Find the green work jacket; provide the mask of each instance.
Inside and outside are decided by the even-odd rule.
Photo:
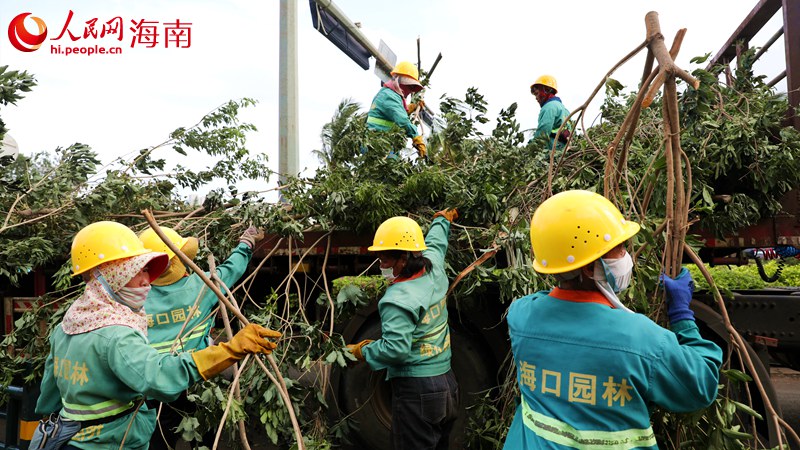
[[[722,353],[717,345],[701,337],[694,321],[684,320],[673,324],[671,331],[659,326],[644,315],[626,312],[591,299],[603,295],[594,291],[567,291],[556,288],[553,292],[540,292],[515,300],[509,308],[507,319],[521,399],[505,442],[504,450],[548,449],[623,450],[657,447],[648,411],[654,404],[672,412],[690,412],[705,408],[715,400],[717,393]]]
[[[387,379],[398,377],[429,377],[447,373],[450,369],[451,352],[446,295],[449,284],[444,267],[444,260],[448,245],[450,222],[442,217],[437,217],[432,223],[425,240],[427,248],[422,254],[432,262],[431,272],[403,281],[395,282],[388,287],[378,306],[381,319],[382,337],[361,349],[366,361],[373,370],[387,369]]]
[[[552,97],[541,107],[538,119],[538,124],[535,132],[531,140],[535,139],[540,136],[546,136],[548,139],[548,150],[552,148],[556,133],[569,115],[569,111],[562,103],[558,97]],[[564,147],[564,143],[559,142],[556,148],[560,149]]]
[[[205,348],[209,345],[208,334],[215,318],[211,313],[218,304],[218,298],[205,284],[198,274],[193,274],[167,286],[157,286],[153,285],[145,303],[148,322],[148,338],[150,345],[161,353],[169,352],[196,300],[200,297],[197,309],[181,334],[187,336],[176,344],[177,352],[191,352]],[[230,287],[242,277],[252,256],[252,251],[247,244],[240,243],[226,261],[216,268],[216,272],[222,281]]]
[[[36,406],[36,414],[47,415],[61,410],[61,415],[69,419],[86,421],[111,417],[132,408],[143,397],[170,402],[191,385],[202,379],[190,354],[171,355],[159,353],[149,346],[143,334],[129,327],[113,325],[76,335],[66,335],[59,325],[50,336],[51,350],[46,361],[40,396]],[[127,449],[147,449],[155,426],[156,411],[142,405],[134,417],[133,411],[106,423],[83,428],[67,443],[79,449],[118,449],[127,428],[131,425],[123,446]]]
[[[417,127],[412,123],[404,106],[403,99],[398,93],[391,89],[384,87],[383,86],[374,98],[368,113],[367,122],[368,128],[377,130],[386,131],[390,129],[395,125],[405,130],[407,136],[412,138],[418,135]]]

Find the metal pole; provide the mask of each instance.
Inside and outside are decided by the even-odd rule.
[[[372,56],[376,58],[376,64],[380,65],[386,72],[390,72],[393,68],[391,62],[384,56],[380,52],[341,10],[330,0],[315,0],[317,5],[321,8],[326,11],[348,30],[349,33],[355,38],[357,42],[370,52]]]
[[[284,184],[288,176],[297,176],[299,172],[298,117],[297,42],[297,5],[296,0],[280,0],[280,41],[279,66],[279,183]]]

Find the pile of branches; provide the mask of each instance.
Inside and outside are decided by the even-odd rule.
[[[722,235],[778,212],[780,197],[800,182],[800,132],[782,126],[788,107],[786,97],[771,90],[750,70],[751,52],[741,58],[731,85],[718,83],[719,68],[694,70],[691,75],[669,65],[680,47],[681,33],[667,56],[658,24],[650,20],[647,39],[609,72],[589,99],[571,115],[577,129],[563,152],[548,147],[544,140],[527,142],[516,119],[516,103],[501,110],[489,132],[488,105],[476,87],[469,89],[463,98],[443,97],[440,106],[444,128],[428,138],[430,160],[417,160],[402,130],[375,132],[366,129],[365,112],[355,102],[344,100],[321,134],[322,148],[317,152],[323,165],[311,178],[292,178],[280,188],[283,202],[270,201],[267,192],[239,192],[235,184],[245,179],[270,179],[263,156],[250,157],[243,137],[253,126],[238,122],[237,111],[253,103],[246,99],[225,104],[192,126],[175,130],[166,141],[103,167],[90,147],[77,143],[54,153],[1,161],[0,180],[0,276],[16,284],[35,268],[56,266],[53,291],[17,323],[16,331],[5,338],[1,352],[2,383],[37,382],[48,347],[40,324],[55,325],[81,286],[69,277],[68,257],[70,240],[79,229],[95,220],[112,219],[141,230],[148,225],[140,211],[151,210],[151,221],[202,238],[201,271],[226,257],[242,230],[251,223],[292,242],[308,231],[350,230],[369,235],[388,216],[407,215],[426,225],[435,210],[458,207],[461,219],[454,225],[448,257],[451,278],[459,280],[452,293],[461,308],[483,295],[488,284],[499,286],[500,301],[504,303],[554,283],[532,272],[528,221],[536,207],[553,193],[569,189],[587,189],[605,194],[644,227],[632,244],[637,256],[636,278],[622,300],[632,308],[663,322],[657,278],[662,271],[675,274],[684,253],[693,254],[698,244],[684,237],[692,224]],[[222,295],[231,299],[229,313],[285,332],[274,359],[287,379],[282,385],[269,378],[266,368],[242,363],[236,379],[201,383],[190,397],[201,406],[198,414],[183,421],[181,429],[188,440],[198,440],[204,430],[225,428],[230,436],[242,432],[242,445],[248,447],[241,420],[255,416],[273,443],[320,449],[346,440],[351,425],[346,419],[334,424],[325,423],[327,378],[309,387],[288,376],[288,366],[304,373],[322,365],[343,367],[351,360],[334,325],[381,292],[380,285],[367,295],[345,283],[332,291],[324,270],[313,286],[303,286],[295,280],[296,259],[289,276],[268,293],[252,290],[258,269]],[[659,442],[719,448],[723,445],[756,446],[757,437],[741,431],[733,413],[750,409],[721,391],[719,401],[697,416],[659,415]],[[470,439],[474,446],[501,441],[513,413],[514,376],[510,373],[499,397],[491,394],[476,410],[493,416],[475,421]],[[611,77],[615,69],[647,47],[646,76],[632,92]],[[179,166],[167,168],[164,151],[200,152],[216,162],[196,173]],[[586,126],[583,113],[599,91],[604,90],[600,123]],[[187,200],[183,192],[207,188],[221,180],[225,186],[210,190],[201,204]],[[745,367],[725,367],[731,385],[746,382]],[[316,307],[323,309],[322,319],[309,319],[304,312]],[[54,314],[50,303],[62,305]]]

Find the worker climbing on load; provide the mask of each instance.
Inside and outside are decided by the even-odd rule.
[[[218,306],[218,298],[204,283],[198,274],[189,275],[186,268],[179,258],[161,239],[151,227],[139,234],[144,247],[168,254],[169,264],[164,273],[152,282],[152,287],[145,303],[148,319],[148,338],[150,345],[160,353],[178,353],[202,350],[210,345],[209,331],[213,325],[214,317],[213,311]],[[150,444],[152,450],[174,448],[181,434],[176,431],[184,415],[190,415],[196,409],[195,404],[187,399],[185,391],[174,403],[160,405],[157,401],[150,402],[152,407],[161,409],[157,426]],[[230,287],[242,277],[251,259],[254,247],[264,236],[264,232],[249,226],[240,237],[238,244],[226,261],[216,267],[216,275],[222,283]],[[198,239],[194,237],[182,237],[170,227],[160,228],[173,244],[192,260],[198,253]],[[213,436],[205,436],[204,442],[208,448],[213,445]]]
[[[558,133],[560,128],[569,115],[569,111],[563,104],[560,98],[556,96],[558,91],[556,79],[552,76],[548,75],[542,75],[534,81],[530,88],[531,95],[534,95],[541,108],[538,118],[538,122],[536,130],[530,141],[542,136],[548,139],[548,150],[553,148],[553,144],[558,138],[557,149],[563,149],[570,136],[571,131],[568,124]]]
[[[723,352],[716,344],[701,337],[689,306],[693,291],[692,277],[685,268],[676,279],[662,276],[671,331],[661,327],[643,315],[631,313],[616,296],[631,282],[633,261],[624,244],[640,230],[639,224],[625,220],[617,208],[603,196],[588,191],[574,190],[560,193],[543,202],[532,217],[530,229],[535,271],[555,276],[560,285],[548,292],[542,291],[518,299],[509,306],[507,320],[521,398],[504,445],[504,450],[577,448],[590,450],[611,449],[658,448],[650,420],[649,407],[656,405],[673,412],[690,412],[705,408],[716,399]]]
[[[420,158],[424,159],[428,153],[423,138],[419,133],[417,127],[411,122],[409,115],[419,108],[424,107],[424,103],[418,104],[412,103],[406,106],[406,98],[411,94],[421,91],[423,87],[419,80],[419,70],[415,65],[406,61],[398,63],[391,72],[391,80],[383,83],[381,88],[373,100],[367,118],[367,128],[384,131],[389,130],[395,125],[405,130],[407,136],[411,138],[413,145],[417,150]]]
[[[387,379],[391,380],[392,405],[391,442],[394,449],[430,450],[448,448],[449,436],[457,413],[458,399],[458,387],[451,366],[450,334],[446,296],[449,284],[445,270],[445,259],[451,222],[458,217],[457,210],[447,209],[436,213],[426,238],[419,226],[412,218],[400,216],[387,219],[376,230],[373,243],[369,250],[377,253],[380,260],[380,270],[390,284],[378,304],[382,334],[379,340],[365,340],[346,347],[358,361],[366,361],[372,371],[387,369]]]
[[[147,343],[147,315],[143,307],[152,282],[162,274],[168,263],[168,255],[146,249],[132,230],[117,222],[102,221],[85,226],[74,238],[71,250],[73,275],[82,275],[86,283],[85,292],[71,304],[62,321],[49,336],[50,352],[46,361],[35,413],[51,416],[37,427],[30,446],[37,449],[47,441],[48,448],[85,449],[147,449],[154,429],[156,412],[142,403],[147,397],[168,403],[195,382],[215,376],[248,354],[270,354],[277,344],[266,339],[281,337],[280,333],[252,324],[241,330],[227,343],[211,346],[192,353],[159,353]]]

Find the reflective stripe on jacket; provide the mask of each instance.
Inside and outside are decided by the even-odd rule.
[[[589,450],[626,450],[638,448],[647,448],[656,446],[656,440],[652,426],[645,429],[628,429],[617,431],[580,430],[560,420],[533,411],[522,397],[521,402],[521,415],[524,425],[538,436],[545,440],[572,448],[579,448]]]
[[[134,405],[134,401],[125,402],[113,399],[89,405],[75,404],[66,402],[62,400],[63,407],[61,415],[69,419],[79,421],[88,421],[112,416],[120,413],[130,408]]]

